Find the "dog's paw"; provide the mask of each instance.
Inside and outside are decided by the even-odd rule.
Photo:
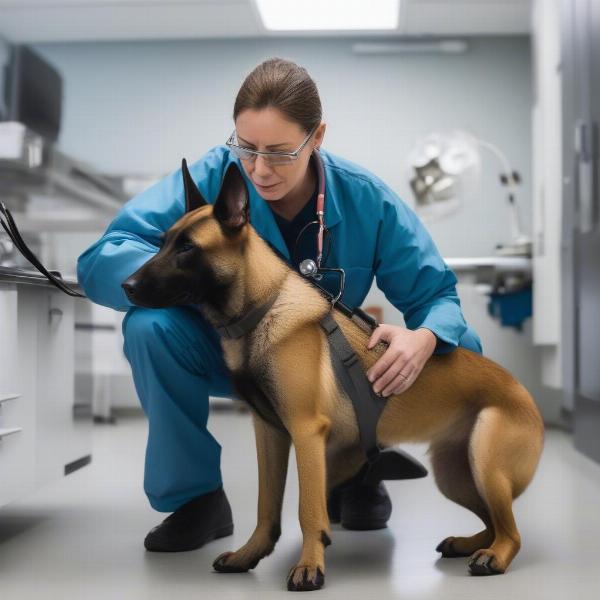
[[[214,570],[218,572],[235,573],[247,572],[249,570],[254,568],[258,563],[260,559],[255,559],[251,561],[245,560],[240,557],[239,553],[229,552],[225,552],[218,556],[213,563]]]
[[[321,589],[324,585],[325,578],[323,572],[318,566],[304,565],[297,565],[290,570],[287,582],[287,589],[290,591],[311,591]]]
[[[482,549],[474,553],[468,563],[468,567],[471,574],[479,576],[486,575],[495,575],[504,573],[505,571],[500,562],[493,551],[489,549]]]
[[[442,557],[446,557],[450,558],[455,557],[461,557],[470,556],[472,552],[460,552],[454,547],[455,537],[448,537],[438,544],[436,551],[441,553]]]

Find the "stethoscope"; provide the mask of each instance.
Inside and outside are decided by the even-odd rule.
[[[334,306],[339,300],[343,293],[345,284],[345,271],[341,268],[328,268],[322,266],[324,240],[326,235],[330,235],[325,223],[325,194],[326,190],[324,162],[321,156],[319,150],[315,148],[312,154],[314,158],[317,172],[318,188],[316,207],[316,220],[306,224],[299,233],[296,239],[294,250],[296,250],[298,245],[299,240],[307,228],[312,225],[318,225],[318,230],[316,238],[317,244],[317,254],[315,260],[308,258],[301,261],[298,267],[301,274],[305,277],[313,279],[315,281],[320,281],[325,273],[331,272],[336,273],[340,276],[340,288],[338,294],[330,300]]]

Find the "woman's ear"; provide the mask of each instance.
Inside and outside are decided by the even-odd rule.
[[[185,157],[182,161],[182,168],[181,166],[185,192],[185,212],[187,213],[207,204],[206,201],[197,187],[190,174],[187,165]]]
[[[213,214],[218,221],[227,229],[239,230],[249,221],[249,207],[248,192],[245,181],[238,167],[235,163],[230,163],[224,175],[221,188],[217,199],[214,204],[213,210]]]
[[[326,127],[326,123],[322,121],[318,127],[313,138],[314,142],[314,148],[319,149],[322,145],[325,133]]]

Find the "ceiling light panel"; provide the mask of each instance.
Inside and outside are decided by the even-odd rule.
[[[336,31],[344,30],[348,31],[367,30],[392,30],[398,28],[399,0],[255,0],[260,15],[265,28],[274,31]]]

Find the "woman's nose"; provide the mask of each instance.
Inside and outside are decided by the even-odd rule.
[[[257,175],[266,177],[270,175],[273,171],[272,167],[268,164],[266,158],[261,155],[257,155],[254,164],[254,170]]]

